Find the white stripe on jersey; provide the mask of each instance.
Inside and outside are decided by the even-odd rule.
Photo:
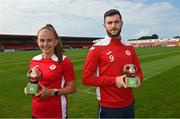
[[[34,60],[42,60],[42,54],[35,56],[31,59]]]
[[[100,91],[100,87],[96,87],[96,95],[98,100],[101,100]],[[96,76],[99,77],[99,66],[96,71]]]
[[[96,40],[94,45],[102,46],[106,46],[110,43],[111,39],[111,38],[107,36],[103,39]]]
[[[63,55],[63,60],[68,56]]]
[[[42,54],[40,54],[35,56],[31,59],[34,60],[42,60],[43,58],[42,59]],[[51,57],[52,60],[57,62],[58,60],[58,58],[54,53]],[[63,60],[68,56],[63,55]]]
[[[62,108],[61,106],[62,112],[62,119],[65,119],[67,115],[65,114],[67,114],[66,107],[67,103],[66,98],[64,95],[61,95],[61,100]],[[62,79],[61,88],[63,88],[65,83],[65,80],[63,76]]]
[[[54,53],[51,58],[52,60],[57,62],[58,60],[58,58]]]

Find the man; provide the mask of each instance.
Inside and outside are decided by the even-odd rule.
[[[123,24],[122,18],[120,13],[117,9],[112,9],[105,12],[104,17],[104,28],[106,29],[107,35],[104,39],[101,39],[91,47],[87,56],[84,66],[82,77],[82,81],[84,85],[92,86],[96,87],[97,98],[99,101],[99,109],[98,118],[135,118],[134,109],[134,104],[133,89],[128,87],[127,86],[127,76],[123,73],[123,69],[126,64],[134,64],[137,68],[137,75],[134,77],[137,81],[137,87],[140,87],[143,77],[143,76],[137,56],[133,47],[132,46],[128,46],[122,43],[121,37],[120,35]]]

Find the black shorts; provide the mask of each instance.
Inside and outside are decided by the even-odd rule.
[[[133,103],[126,107],[120,108],[110,108],[99,105],[99,109],[98,118],[135,118],[134,105],[134,101]]]

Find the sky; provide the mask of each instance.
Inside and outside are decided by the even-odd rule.
[[[150,36],[156,34],[161,38],[171,38],[176,36],[180,36],[180,0],[0,0],[0,34],[6,34],[29,35],[36,35],[37,31],[44,25],[49,23],[53,25],[57,31],[59,36],[69,36],[92,37],[103,37],[107,34],[103,26],[103,16],[105,12],[110,9],[117,9],[121,12],[124,24],[122,30],[121,35],[123,39],[134,39],[138,38],[142,36]]]

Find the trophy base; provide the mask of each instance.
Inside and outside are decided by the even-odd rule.
[[[36,94],[38,91],[38,84],[28,83],[27,86],[27,94]]]
[[[134,88],[138,87],[137,86],[137,80],[134,78],[128,77],[127,83],[127,87]]]

